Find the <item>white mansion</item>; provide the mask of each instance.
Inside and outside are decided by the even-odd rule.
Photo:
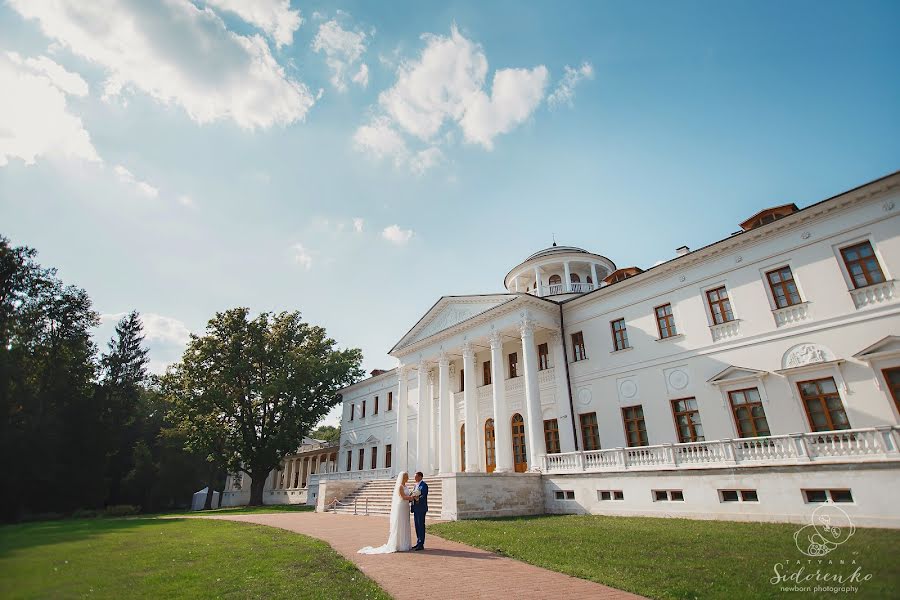
[[[763,210],[740,224],[740,231],[700,249],[679,248],[674,258],[644,271],[635,267],[619,268],[607,257],[578,248],[554,245],[529,257],[506,274],[503,293],[443,297],[390,349],[400,366],[344,388],[341,445],[307,478],[272,474],[266,501],[318,503],[320,510],[355,501],[400,470],[421,470],[440,492],[440,504],[432,510],[449,519],[540,513],[584,513],[787,521],[807,519],[812,504],[838,502],[857,524],[900,527],[900,411],[900,304],[894,277],[900,275],[900,171],[800,210],[793,203]],[[247,487],[226,490],[225,505],[245,501]],[[303,492],[291,500],[290,485]]]

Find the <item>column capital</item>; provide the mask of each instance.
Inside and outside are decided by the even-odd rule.
[[[519,324],[519,328],[521,337],[524,338],[533,336],[536,323],[532,320],[526,315],[522,319]]]
[[[554,344],[558,344],[562,343],[562,333],[560,329],[555,329],[550,332],[549,338],[550,336],[550,341]]]
[[[502,333],[498,330],[493,330],[490,335],[489,339],[490,341],[490,345],[492,350],[501,349],[503,341],[502,338]]]
[[[467,341],[463,343],[462,347],[462,351],[464,360],[469,360],[474,358],[475,353],[475,349],[472,343]]]
[[[439,367],[444,368],[448,367],[450,363],[450,359],[449,355],[445,352],[441,352],[438,357],[438,363]]]
[[[406,364],[402,364],[398,366],[398,376],[403,377],[403,376],[408,374],[410,370],[411,366],[411,365]]]

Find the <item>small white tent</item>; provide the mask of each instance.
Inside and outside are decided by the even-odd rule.
[[[191,510],[202,510],[205,504],[208,491],[208,487],[198,491],[193,494]],[[216,491],[213,491],[212,508],[218,508],[219,504],[219,499],[220,493]]]

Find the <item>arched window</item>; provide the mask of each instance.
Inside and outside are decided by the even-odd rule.
[[[496,467],[495,435],[493,419],[488,418],[485,424],[485,432],[486,470],[489,473],[494,471]]]
[[[460,430],[460,453],[461,451],[460,459],[460,470],[464,472],[465,471],[466,459],[465,452],[466,454],[465,441],[465,424],[462,424]]]
[[[559,275],[555,274],[550,276],[549,281],[549,285],[557,285],[561,283],[561,278]]]
[[[521,414],[517,413],[513,415],[511,422],[512,432],[512,446],[515,472],[523,472],[528,471],[525,438],[525,431],[524,420]]]
[[[587,283],[589,284],[593,284],[593,281],[591,276],[589,274],[586,278]]]
[[[576,273],[570,273],[570,282],[573,283],[580,283],[580,278],[578,274]]]

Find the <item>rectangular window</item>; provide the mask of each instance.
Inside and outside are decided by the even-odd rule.
[[[393,396],[392,392],[388,392],[387,399],[388,400],[387,407],[387,411],[391,411],[393,407],[392,405],[393,403]]]
[[[629,348],[625,319],[619,319],[611,322],[611,326],[614,345],[614,351],[620,351]]]
[[[514,378],[518,376],[517,368],[518,362],[517,357],[517,353],[513,352],[508,355],[509,367],[509,377]]]
[[[364,468],[364,448],[360,448],[358,452],[358,470],[363,470]]]
[[[483,379],[484,385],[492,385],[491,370],[491,361],[485,361],[483,364]]]
[[[758,500],[757,490],[720,490],[720,502],[757,502]]]
[[[648,441],[642,406],[637,404],[636,406],[626,407],[622,408],[622,412],[627,444],[630,447],[644,446],[648,445]]]
[[[685,399],[672,400],[671,404],[677,432],[679,443],[684,443],[704,441],[705,439],[696,400],[695,398],[683,398]]]
[[[666,304],[655,308],[656,317],[659,335],[660,339],[665,339],[677,335],[677,333],[671,304]]]
[[[598,500],[603,501],[624,500],[624,493],[620,490],[598,490]]]
[[[374,471],[377,467],[377,447],[372,447],[371,449],[371,453],[370,468]]]
[[[852,494],[850,489],[833,489],[828,491],[828,493],[832,502],[839,503],[849,503],[853,502]]]
[[[464,393],[465,389],[465,384],[464,369],[460,368],[459,373],[459,391]]]
[[[544,343],[538,345],[539,370],[545,370],[549,368],[549,361],[548,344]]]
[[[808,490],[802,490],[805,502],[808,503],[822,503],[827,502],[828,498],[826,490],[816,490],[810,489]]]
[[[355,417],[355,403],[353,404],[351,404],[350,413],[350,421],[353,421]]]
[[[735,502],[739,501],[739,495],[737,490],[721,490],[720,493],[722,502]]]
[[[664,490],[654,490],[653,493],[654,501],[668,501],[668,492]]]
[[[392,445],[388,443],[385,447],[385,468],[391,468],[392,451]]]
[[[555,493],[555,500],[574,500],[575,496],[574,491],[570,490],[557,490]]]
[[[679,490],[670,490],[669,493],[671,501],[684,501],[683,491]]]
[[[758,495],[756,490],[741,490],[740,492],[741,496],[741,500],[745,502],[758,502]]]
[[[882,373],[888,388],[897,408],[898,412],[900,412],[900,367],[893,367],[895,368],[884,369]]]
[[[782,308],[798,304],[802,302],[790,266],[785,266],[766,273],[766,277],[771,290],[772,296],[777,308]]]
[[[586,413],[580,415],[580,419],[583,448],[585,451],[600,450],[599,430],[596,412]]]
[[[710,311],[714,324],[720,324],[733,321],[734,317],[725,285],[720,287],[706,292],[707,299]]]
[[[729,397],[739,438],[747,438],[771,435],[769,429],[759,393],[757,387],[729,392]]]
[[[885,278],[872,246],[870,242],[866,241],[840,250],[848,273],[855,288],[859,288],[878,283],[884,282]]]
[[[546,450],[548,454],[560,453],[559,429],[557,419],[544,420],[544,430]]]
[[[361,406],[361,418],[365,418],[366,414],[366,400],[363,400]]]
[[[679,490],[652,490],[653,497],[654,501],[684,501],[683,491]]]
[[[829,377],[821,379],[802,382],[797,383],[812,431],[826,431],[844,429],[849,429],[850,425],[839,394],[833,378]]]
[[[346,471],[349,471],[348,472],[352,470],[352,452],[353,451],[349,450],[347,452]]]
[[[613,493],[613,499],[616,500],[624,500],[624,494],[622,491],[618,491],[614,490]]]
[[[571,335],[574,362],[586,359],[585,346],[582,332],[576,332]]]
[[[379,408],[379,397],[375,395],[374,400],[373,415],[378,414]]]

